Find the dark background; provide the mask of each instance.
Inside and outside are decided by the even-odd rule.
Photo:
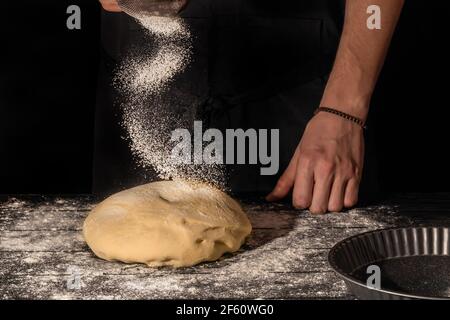
[[[93,120],[99,55],[100,7],[96,0],[24,0],[3,2],[0,24],[0,193],[85,193],[91,191],[93,130]],[[386,191],[450,191],[448,166],[450,157],[447,151],[449,126],[447,116],[449,88],[447,78],[449,65],[447,20],[450,13],[450,3],[442,0],[408,0],[374,98],[377,108],[372,110],[370,130],[374,130],[377,136],[377,147],[380,158],[382,187]],[[66,27],[66,8],[73,3],[82,8],[82,29],[70,31]]]

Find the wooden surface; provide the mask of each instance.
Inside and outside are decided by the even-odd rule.
[[[106,262],[95,257],[84,242],[81,233],[82,222],[95,202],[87,196],[65,197],[22,196],[14,197],[0,197],[0,299],[22,298],[41,299],[120,299],[187,298],[191,299],[212,298],[252,298],[311,299],[332,298],[341,299],[352,298],[344,284],[330,269],[327,262],[328,251],[335,243],[351,235],[375,229],[396,226],[425,225],[450,225],[450,194],[401,196],[377,206],[352,210],[348,213],[313,216],[305,212],[298,212],[285,205],[258,204],[247,200],[244,206],[252,222],[254,230],[247,244],[236,254],[227,256],[217,262],[204,264],[194,267],[174,270],[169,268],[151,269],[141,265],[127,265],[116,262]]]

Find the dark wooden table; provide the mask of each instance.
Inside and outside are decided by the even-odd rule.
[[[227,256],[217,262],[181,269],[153,269],[140,265],[130,265],[100,260],[93,255],[83,240],[81,232],[82,222],[95,203],[89,196],[61,197],[28,196],[0,197],[0,299],[22,298],[41,299],[91,299],[220,298],[343,299],[352,299],[344,284],[332,271],[327,262],[328,251],[337,242],[351,235],[375,229],[397,226],[440,225],[450,226],[450,194],[416,195],[411,194],[396,197],[379,205],[351,210],[347,213],[316,216],[293,210],[289,206],[280,204],[263,204],[252,201],[245,201],[244,206],[255,228],[247,244],[236,254]]]

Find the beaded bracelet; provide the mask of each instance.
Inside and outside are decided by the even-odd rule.
[[[367,128],[364,121],[363,120],[359,118],[343,112],[332,108],[324,107],[320,107],[315,111],[314,115],[316,115],[321,112],[325,112],[333,114],[355,123],[364,129],[368,129]]]

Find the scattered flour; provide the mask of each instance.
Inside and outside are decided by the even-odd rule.
[[[196,180],[210,183],[222,189],[224,185],[224,169],[219,165],[179,165],[171,156],[176,141],[171,141],[171,132],[178,128],[191,128],[195,119],[195,101],[185,95],[178,96],[173,84],[177,76],[182,74],[192,59],[192,38],[189,28],[180,18],[158,17],[141,14],[132,14],[143,28],[148,43],[141,43],[133,48],[132,52],[124,60],[118,70],[114,81],[117,89],[123,94],[125,100],[121,102],[123,113],[123,125],[126,131],[131,150],[136,157],[138,163],[143,169],[154,169],[160,178],[166,180],[173,179]]]
[[[370,230],[394,226],[409,226],[412,222],[408,216],[402,216],[395,205],[381,205],[363,209],[355,209],[347,213],[318,216],[292,210],[289,205],[248,203],[244,205],[254,227],[251,237],[241,252],[216,262],[175,270],[169,268],[153,269],[140,265],[127,265],[95,259],[85,246],[79,234],[78,229],[93,203],[80,197],[76,199],[45,199],[41,201],[30,201],[12,198],[0,204],[0,210],[4,216],[0,223],[0,249],[12,257],[4,261],[0,272],[20,278],[20,283],[9,279],[7,292],[0,292],[1,297],[28,295],[34,298],[125,298],[130,299],[161,298],[283,298],[320,297],[324,298],[349,297],[344,284],[331,270],[326,261],[329,249],[337,242],[347,237]],[[84,286],[80,290],[68,291],[64,285],[67,281],[66,268],[76,261]],[[50,231],[51,226],[65,224],[65,230]],[[48,218],[47,222],[40,221],[44,215]]]

